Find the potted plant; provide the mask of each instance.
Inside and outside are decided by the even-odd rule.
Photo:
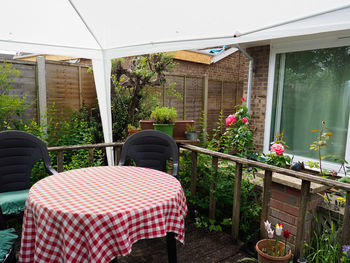
[[[161,131],[169,135],[169,136],[173,136],[173,133],[174,123],[177,117],[177,112],[174,108],[162,107],[157,107],[152,111],[151,116],[151,117],[156,122],[152,125],[154,125],[154,129],[157,130]]]
[[[268,239],[263,239],[257,242],[256,246],[256,250],[258,254],[258,261],[262,263],[273,262],[288,263],[292,255],[290,248],[287,245],[287,240],[289,237],[290,233],[287,229],[283,230],[283,224],[281,223],[276,224],[275,230],[271,229],[271,224],[269,221],[265,221],[265,228],[268,234]],[[285,243],[279,240],[283,235],[285,239]],[[275,231],[275,240],[274,237],[274,233]]]
[[[195,128],[194,124],[187,124],[186,126],[186,130],[185,132],[187,141],[188,140],[193,141],[197,141],[198,139],[198,135],[196,131],[195,132]]]
[[[142,129],[140,128],[138,128],[130,124],[128,124],[128,132],[129,136],[134,134],[135,133],[136,133]]]

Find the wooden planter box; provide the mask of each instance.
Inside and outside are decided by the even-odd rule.
[[[180,121],[176,121],[175,124],[173,134],[174,139],[185,140],[186,138],[185,132],[186,130],[186,126],[189,125],[194,125],[194,120],[178,120]]]
[[[190,124],[190,125],[194,125],[194,120],[178,120],[180,121],[176,121],[175,124],[173,134],[173,138],[176,139],[181,140],[185,140],[186,138],[185,132],[186,130],[186,126]],[[154,121],[152,120],[140,120],[140,125],[142,130],[150,129],[154,129],[153,126]]]
[[[141,129],[144,130],[150,129],[154,129],[153,125],[154,121],[152,120],[141,120],[139,121]]]

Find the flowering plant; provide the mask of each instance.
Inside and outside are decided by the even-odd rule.
[[[291,160],[289,156],[284,154],[285,149],[288,148],[286,144],[283,139],[283,132],[282,134],[278,134],[275,141],[271,143],[270,152],[269,154],[263,154],[263,155],[266,159],[265,158],[266,163],[277,166],[284,167],[290,164]]]
[[[268,238],[267,248],[263,252],[272,256],[285,256],[287,253],[287,239],[289,238],[290,234],[290,233],[287,229],[283,230],[283,224],[281,223],[277,223],[274,230],[271,227],[271,223],[267,220],[263,223],[265,224],[265,228],[268,234]],[[284,248],[283,250],[279,250],[278,246],[279,242],[279,238],[282,237],[282,232],[285,239],[285,243]],[[273,241],[274,236],[274,232],[275,232],[275,241]]]
[[[251,153],[252,153],[255,148],[253,144],[253,136],[252,131],[249,126],[250,115],[248,109],[245,105],[235,105],[235,112],[227,117],[225,121],[226,121],[226,130],[224,134],[223,133],[225,144],[227,145],[231,145],[231,148],[226,150],[228,150],[237,156],[246,157]],[[244,97],[242,97],[240,101],[244,102]]]
[[[340,261],[342,263],[346,263],[350,262],[350,245],[343,245],[342,250],[343,253],[341,258]]]

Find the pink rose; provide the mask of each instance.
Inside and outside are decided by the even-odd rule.
[[[272,149],[270,150],[276,153],[276,155],[282,155],[285,149],[283,145],[281,144],[276,144],[276,143],[272,145],[270,149]]]
[[[233,115],[229,115],[226,119],[226,126],[231,126],[235,123],[236,119],[237,118]]]
[[[241,99],[242,102],[246,99],[242,96]]]
[[[248,121],[248,119],[244,117],[243,119],[242,117],[242,121],[245,123],[249,122]]]

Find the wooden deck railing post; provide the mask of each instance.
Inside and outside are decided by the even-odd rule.
[[[211,192],[215,190],[215,186],[218,169],[218,159],[217,157],[213,157],[212,161],[212,165],[214,169],[214,174],[212,175],[213,177],[210,184],[209,203],[209,219],[215,219],[216,203],[216,201],[213,193]]]
[[[192,198],[194,197],[196,193],[197,177],[197,152],[192,152],[191,157],[192,161],[191,178],[191,182],[190,189]]]
[[[232,234],[233,242],[236,243],[238,242],[239,228],[240,207],[241,191],[242,171],[242,164],[236,162],[235,179],[233,206],[232,217]]]
[[[308,203],[310,195],[310,187],[311,183],[310,181],[302,180],[301,191],[301,195],[299,215],[297,219],[297,230],[295,244],[294,260],[296,261],[299,258],[303,256],[303,250],[305,234],[305,219],[308,207]]]
[[[91,166],[93,162],[94,156],[94,148],[89,148],[91,149],[88,149],[89,154],[88,159],[88,165]]]
[[[350,222],[350,191],[347,191],[346,198],[345,208],[343,220],[342,234],[341,245],[350,245],[350,226],[349,228]]]
[[[263,191],[262,210],[261,215],[260,230],[260,234],[261,238],[266,238],[267,236],[267,234],[265,228],[264,223],[268,218],[269,207],[270,201],[271,192],[272,176],[272,171],[268,170],[265,170],[265,172],[263,184]]]
[[[57,170],[58,172],[62,172],[63,170],[63,151],[61,150],[59,150],[57,154]]]
[[[118,164],[120,160],[121,150],[122,148],[119,146],[115,146],[114,149],[114,156],[115,158],[114,165],[118,165]]]

